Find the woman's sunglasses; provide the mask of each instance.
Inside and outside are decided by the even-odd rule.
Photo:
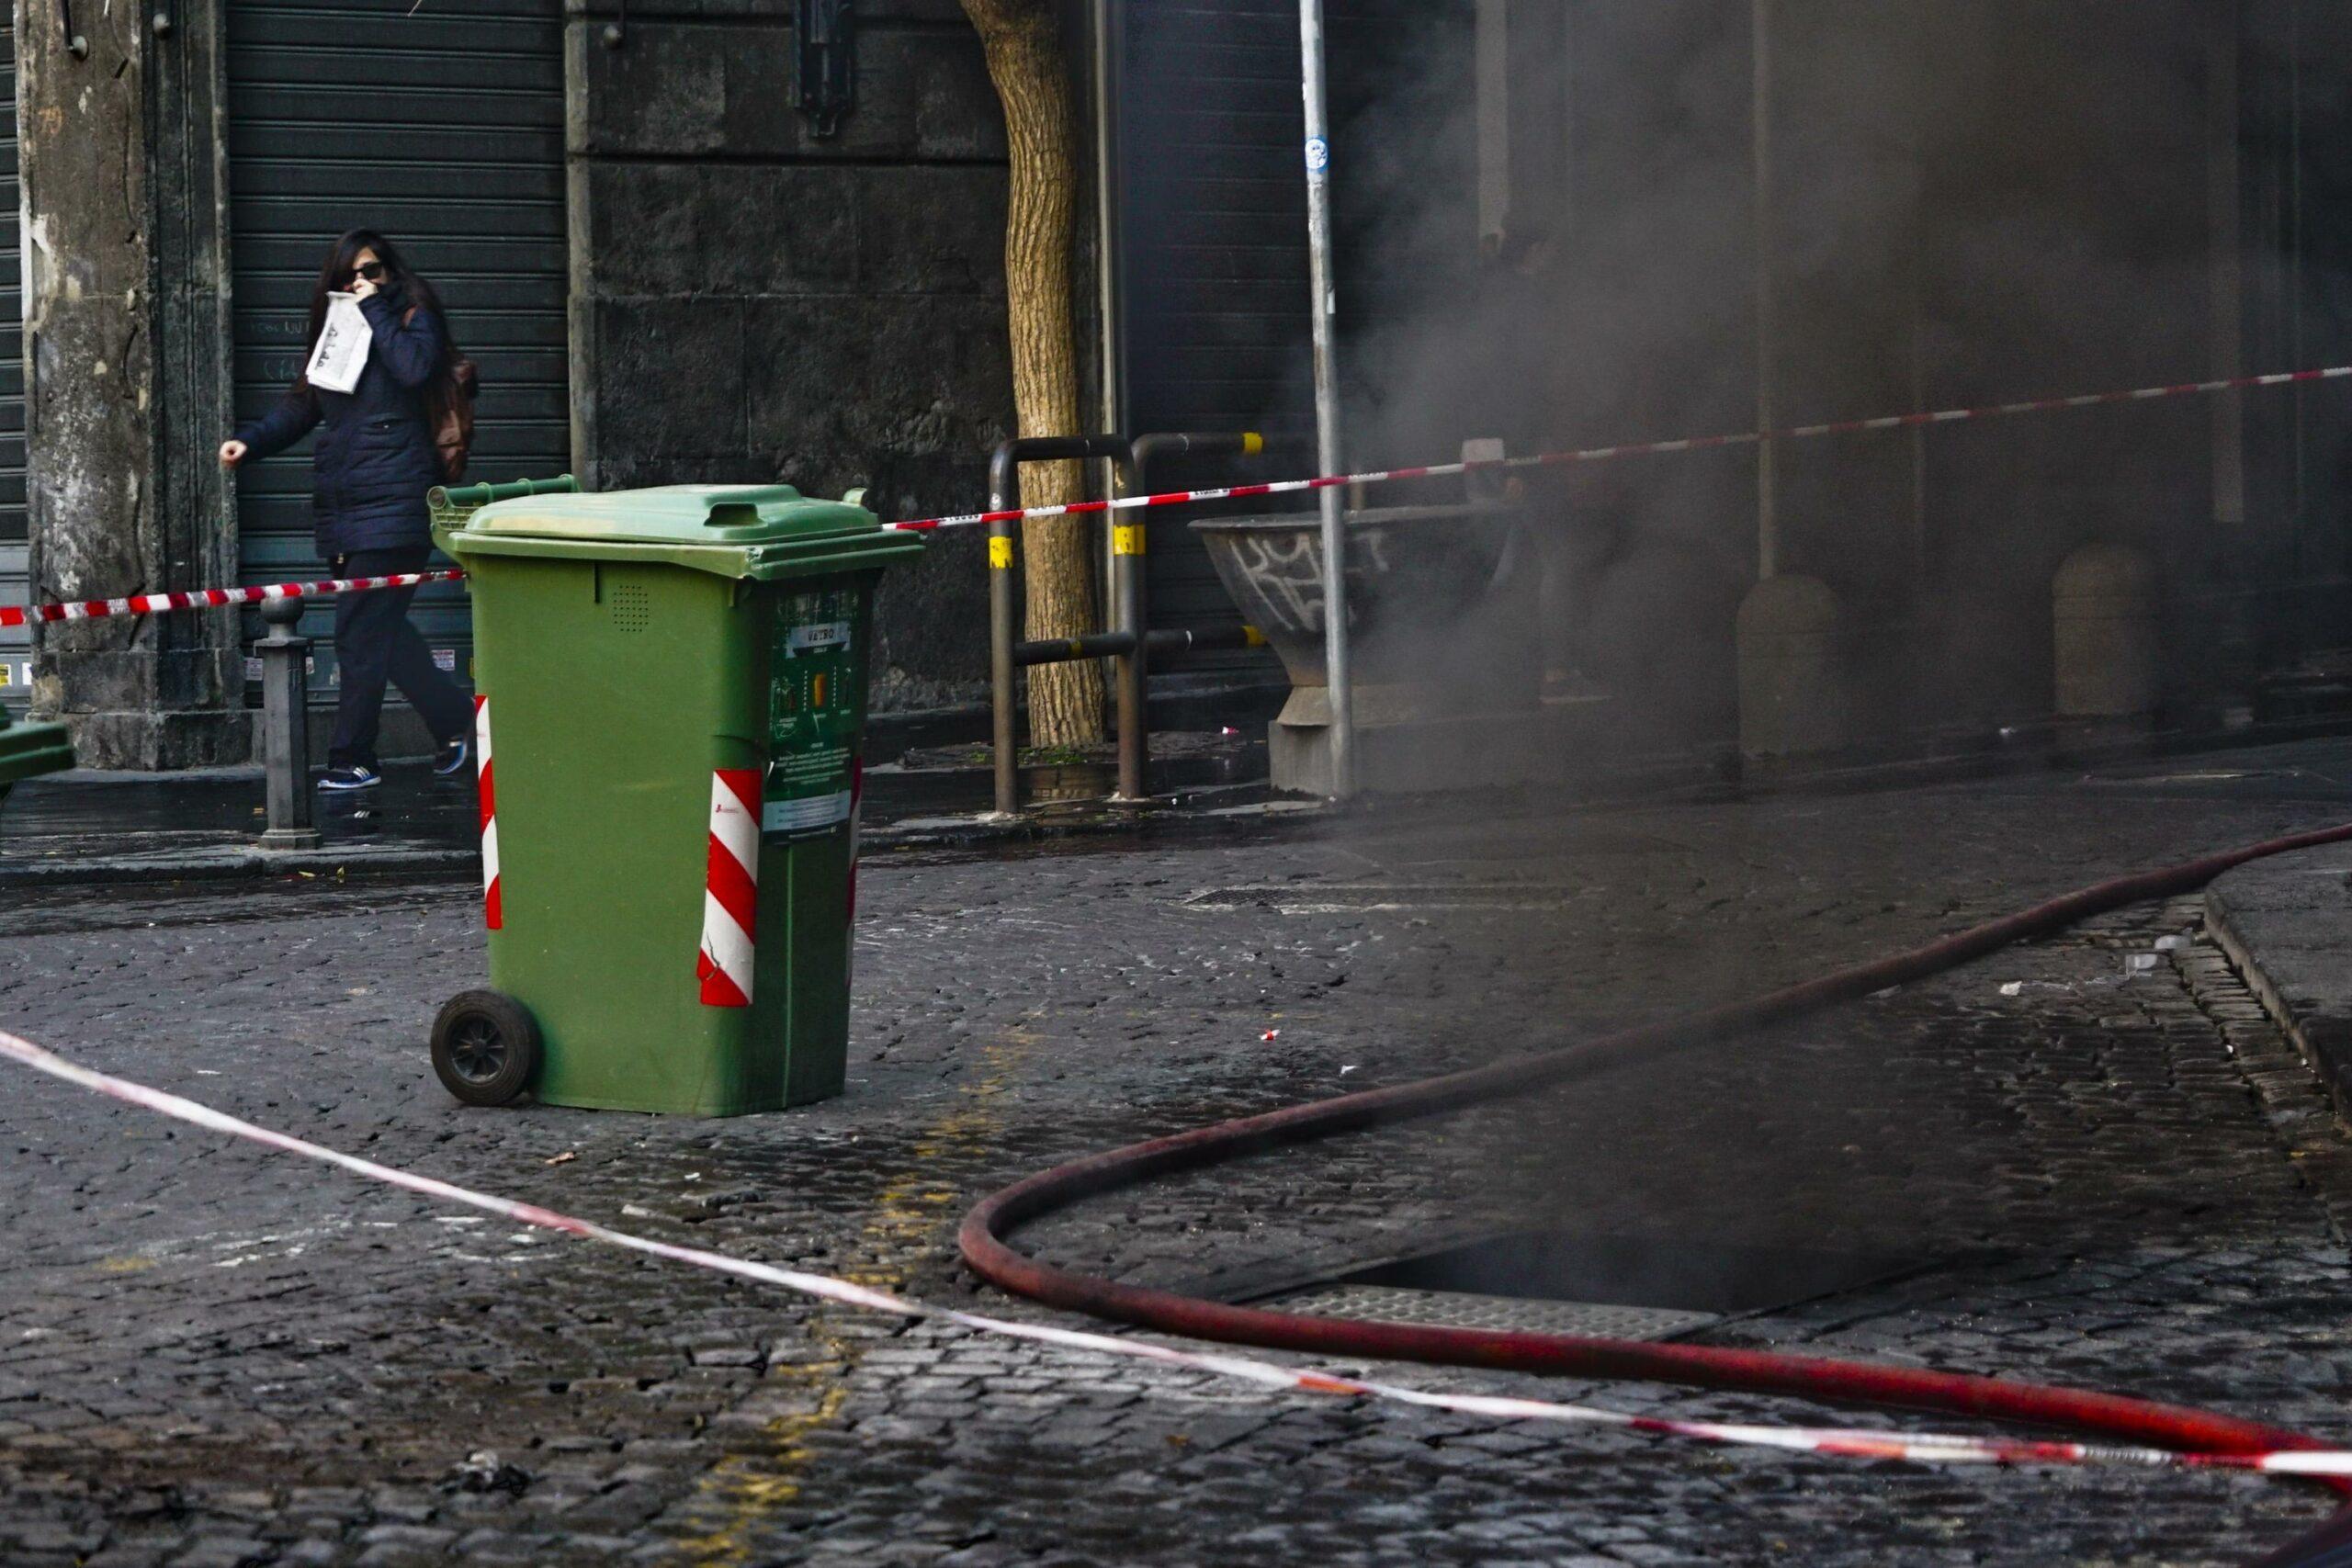
[[[387,267],[379,261],[371,261],[353,268],[352,276],[372,282],[380,283],[387,276]]]

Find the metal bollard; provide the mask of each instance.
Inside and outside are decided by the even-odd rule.
[[[1016,558],[1012,525],[1002,520],[989,524],[988,547],[990,622],[990,664],[993,791],[993,816],[1002,818],[1016,815],[1020,810],[1013,649],[1017,636],[1012,569]],[[990,510],[1004,510],[1007,502],[992,494]]]
[[[1127,524],[1115,512],[1112,517],[1114,547],[1113,606],[1106,619],[1111,627],[1129,639],[1116,667],[1118,751],[1116,799],[1134,803],[1148,799],[1149,724],[1148,705],[1148,659],[1156,643],[1148,630],[1148,593],[1145,577],[1147,528],[1140,516]],[[1124,499],[1144,493],[1148,468],[1159,457],[1189,456],[1256,456],[1264,450],[1263,436],[1251,433],[1153,433],[1136,439],[1125,460],[1114,464],[1114,494]]]
[[[1016,524],[1001,522],[989,525],[990,665],[993,750],[993,816],[1003,819],[1020,811],[1014,651],[1019,635],[1012,571],[1016,558]],[[1132,460],[1128,443],[1120,436],[1046,437],[1007,440],[992,451],[989,472],[990,512],[1012,510],[1020,504],[1019,466],[1025,462],[1108,458],[1123,466]]]
[[[307,660],[311,641],[295,633],[305,606],[299,596],[265,601],[260,613],[273,631],[254,645],[263,660],[263,718],[267,825],[259,843],[265,849],[312,849],[322,840],[314,826],[308,776],[307,704]]]

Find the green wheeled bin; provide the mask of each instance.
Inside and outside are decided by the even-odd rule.
[[[0,709],[0,802],[5,802],[12,785],[25,779],[74,767],[75,759],[66,725],[55,723],[13,724],[6,711]]]
[[[436,535],[469,579],[476,641],[477,739],[491,987],[453,998],[434,1025],[433,1061],[445,1087],[467,1103],[502,1103],[528,1089],[546,1103],[724,1117],[776,1109],[838,1095],[845,1075],[858,790],[874,593],[884,567],[921,553],[914,536],[886,531],[861,504],[808,500],[789,487],[682,486],[592,494],[544,494],[491,503]]]

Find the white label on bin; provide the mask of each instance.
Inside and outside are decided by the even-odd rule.
[[[763,831],[773,833],[804,832],[835,826],[848,821],[852,806],[851,791],[843,790],[837,793],[799,799],[770,800],[763,804]]]
[[[851,641],[852,625],[846,620],[797,626],[790,628],[787,635],[787,649],[793,654],[824,649],[846,646]]]
[[[434,649],[432,652],[434,664],[442,672],[454,673],[456,670],[456,650],[452,649]]]

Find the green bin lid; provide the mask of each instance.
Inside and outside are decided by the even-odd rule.
[[[829,502],[810,499],[786,485],[680,485],[618,491],[540,494],[492,502],[437,533],[440,544],[453,556],[496,554],[608,560],[658,560],[731,577],[764,579],[877,565],[921,552],[921,542],[911,535],[883,531],[876,515],[853,501]]]
[[[5,796],[8,787],[26,778],[72,768],[76,761],[65,725],[54,723],[12,726],[5,711],[0,711],[0,796]]]

